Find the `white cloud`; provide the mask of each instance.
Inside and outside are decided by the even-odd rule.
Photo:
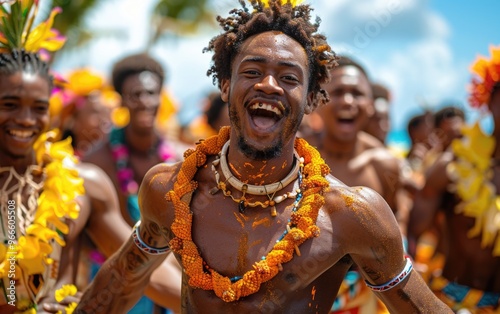
[[[404,128],[409,115],[419,111],[421,104],[426,103],[432,107],[437,105],[446,99],[462,99],[464,92],[464,81],[467,74],[465,68],[457,67],[455,58],[448,41],[451,33],[450,27],[444,18],[430,9],[428,0],[362,0],[356,1],[324,1],[317,3],[322,20],[322,32],[326,34],[334,50],[349,55],[362,62],[368,69],[372,80],[387,84],[395,96],[391,112],[393,127]]]

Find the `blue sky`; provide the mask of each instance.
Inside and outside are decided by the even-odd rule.
[[[469,66],[479,54],[489,55],[488,48],[490,44],[500,46],[500,36],[498,18],[500,11],[500,0],[463,1],[421,0],[308,0],[317,9],[312,13],[322,18],[321,32],[327,36],[334,50],[354,57],[368,69],[371,79],[386,85],[390,88],[394,96],[391,111],[391,120],[394,131],[403,130],[411,116],[422,111],[422,107],[437,108],[450,101],[464,105],[470,120],[478,118],[466,106],[466,85],[470,79]],[[103,73],[109,73],[113,62],[127,54],[139,51],[145,47],[148,30],[148,20],[154,0],[143,0],[139,6],[136,0],[106,1],[86,19],[87,27],[96,30],[117,30],[123,35],[117,38],[104,37],[75,52],[65,53],[55,65],[56,70],[64,73],[75,67],[89,66]],[[159,59],[168,71],[167,87],[178,101],[181,122],[189,122],[199,111],[202,97],[215,88],[205,74],[210,62],[210,56],[201,52],[211,37],[218,33],[218,29],[206,28],[202,34],[181,38],[171,38],[163,40],[150,52]],[[236,0],[214,0],[212,6],[217,13],[225,15]]]

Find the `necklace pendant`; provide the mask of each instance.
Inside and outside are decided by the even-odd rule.
[[[211,189],[210,189],[209,193],[212,195],[215,195],[220,190],[219,187],[215,187]]]
[[[240,213],[244,213],[245,209],[246,209],[245,202],[242,200],[240,201],[238,206],[239,210]]]
[[[276,217],[277,215],[277,211],[275,206],[272,206],[271,211],[271,215],[272,217]]]

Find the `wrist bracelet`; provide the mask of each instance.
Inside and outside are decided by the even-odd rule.
[[[146,253],[153,255],[158,255],[166,253],[170,251],[170,247],[168,246],[162,248],[158,248],[152,247],[148,245],[144,242],[140,236],[139,229],[140,223],[141,225],[141,220],[138,220],[136,224],[134,225],[133,230],[132,236],[135,244],[140,250]]]
[[[387,283],[380,285],[373,285],[369,283],[369,282],[365,280],[366,285],[372,290],[376,292],[383,292],[391,289],[396,286],[404,280],[411,272],[413,268],[412,262],[411,262],[410,258],[406,257],[406,264],[404,268],[401,273]]]

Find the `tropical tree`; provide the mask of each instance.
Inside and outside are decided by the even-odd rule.
[[[210,8],[209,9],[210,0],[159,0],[155,6],[152,16],[152,33],[150,37],[149,48],[153,45],[166,34],[180,35],[193,34],[199,31],[201,27],[208,25],[213,25],[214,21],[214,14]]]

